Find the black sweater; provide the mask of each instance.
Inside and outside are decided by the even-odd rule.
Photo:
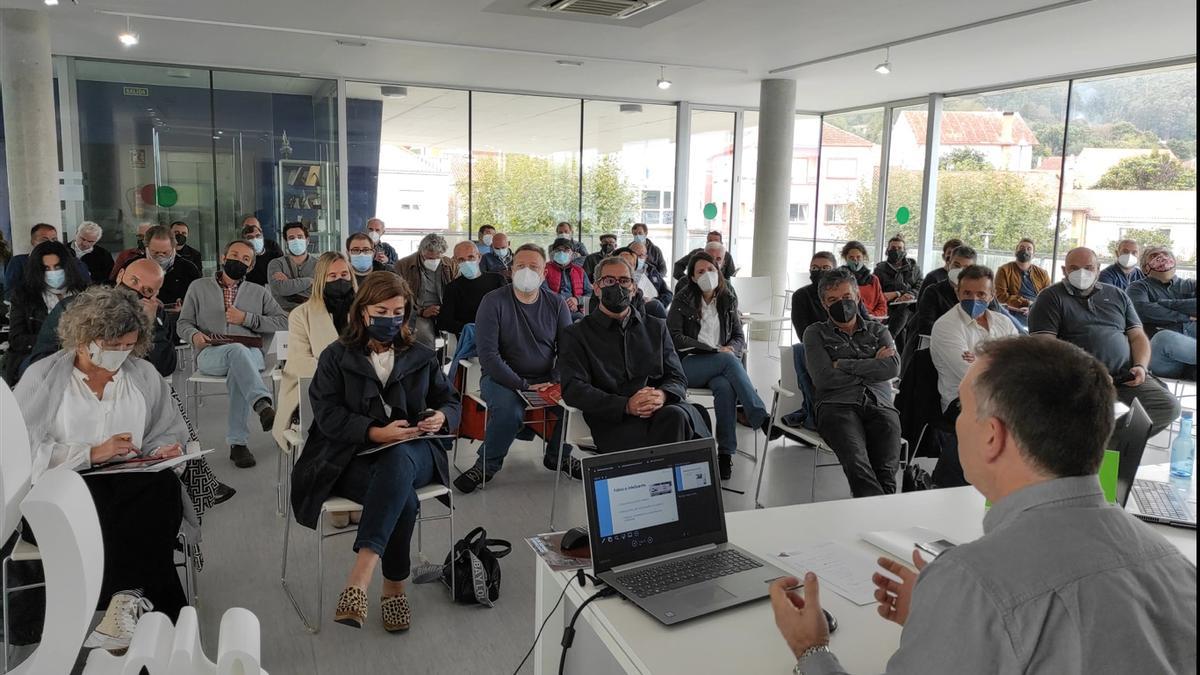
[[[505,285],[505,280],[500,274],[486,272],[473,279],[460,276],[452,281],[445,289],[442,307],[437,318],[437,328],[456,334],[462,333],[463,325],[476,322],[476,315],[484,295]]]

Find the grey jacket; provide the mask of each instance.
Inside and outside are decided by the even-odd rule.
[[[875,321],[865,321],[859,318],[853,335],[846,335],[829,320],[810,325],[803,334],[806,364],[816,390],[816,407],[827,403],[860,404],[869,390],[879,405],[892,406],[894,397],[891,382],[899,373],[899,357],[895,355],[885,359],[874,358],[879,349],[885,346],[894,348],[894,340],[885,325]]]
[[[247,313],[241,326],[226,323],[223,291],[214,275],[196,280],[190,285],[183,302],[177,326],[179,337],[190,345],[195,333],[249,336],[259,336],[287,330],[287,315],[264,287],[242,280],[233,306]]]
[[[267,268],[267,278],[270,291],[275,300],[285,312],[289,312],[309,298],[317,261],[317,257],[310,254],[302,265],[295,265],[290,255],[284,255],[269,261]],[[274,279],[276,273],[281,273],[288,277],[287,281]]]

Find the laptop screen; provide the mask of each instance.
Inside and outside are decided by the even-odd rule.
[[[711,438],[589,458],[584,461],[584,478],[593,564],[596,574],[618,566],[702,545],[725,542],[725,527],[718,477],[714,467],[714,448]]]

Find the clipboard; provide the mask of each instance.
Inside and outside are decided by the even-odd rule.
[[[421,440],[452,440],[456,438],[454,435],[448,434],[427,433],[418,436],[407,441],[401,441],[382,444],[364,449],[356,453],[357,456],[368,456],[389,448],[411,442]]]

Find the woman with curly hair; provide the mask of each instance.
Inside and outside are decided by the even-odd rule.
[[[60,467],[80,471],[109,463],[150,456],[169,457],[180,455],[189,433],[166,383],[153,366],[140,358],[150,347],[153,331],[148,317],[135,295],[122,288],[94,287],[83,292],[64,313],[58,327],[63,349],[31,366],[15,391],[29,436],[34,482],[46,471]],[[174,547],[183,515],[183,491],[174,470],[145,473],[108,475],[83,475],[97,510],[104,550],[101,608],[107,603],[106,615],[84,645],[118,651],[126,649],[140,615],[153,607],[174,619],[187,602],[174,566]]]

